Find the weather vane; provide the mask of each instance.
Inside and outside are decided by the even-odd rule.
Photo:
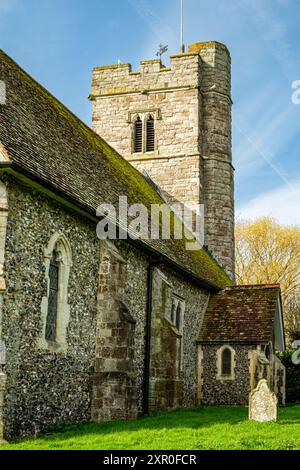
[[[156,56],[160,58],[161,60],[162,55],[168,51],[168,45],[164,46],[161,43],[159,46],[159,50],[156,54]]]

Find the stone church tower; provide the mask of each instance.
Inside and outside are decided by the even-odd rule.
[[[171,56],[171,66],[166,68],[159,60],[142,61],[140,71],[132,71],[130,64],[122,64],[98,67],[93,70],[92,94],[90,98],[93,103],[93,129],[133,165],[140,170],[145,170],[154,181],[172,200],[181,202],[193,210],[198,204],[204,204],[205,218],[205,243],[216,258],[229,274],[234,278],[234,170],[232,166],[231,137],[231,60],[228,48],[214,41],[190,45],[188,53]]]

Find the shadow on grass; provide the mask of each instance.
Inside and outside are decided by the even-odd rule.
[[[149,433],[153,433],[157,437],[162,431],[162,439],[164,439],[164,430],[171,434],[174,430],[177,436],[170,437],[171,440],[176,438],[178,442],[182,442],[178,432],[184,435],[189,435],[188,439],[192,439],[198,431],[206,434],[215,433],[217,439],[212,448],[219,446],[219,433],[224,436],[229,428],[241,425],[248,422],[248,409],[244,407],[206,407],[190,410],[179,410],[168,412],[156,413],[144,418],[134,421],[117,421],[106,423],[61,424],[51,428],[38,438],[52,449],[65,447],[63,442],[68,441],[67,448],[74,446],[81,448],[81,441],[85,449],[88,445],[89,439],[93,441],[95,437],[101,441],[101,437],[118,443],[116,448],[124,449],[126,445],[139,446],[140,440]],[[275,423],[265,423],[270,426],[285,425],[300,425],[300,406],[290,406],[279,409],[279,421]],[[236,437],[241,449],[251,449],[263,447],[265,443],[261,438],[256,439],[255,435],[257,431],[255,427],[257,423],[249,422],[249,438],[243,431],[239,440],[237,431]],[[209,449],[203,445],[200,434],[198,440],[194,442],[195,449]],[[292,448],[298,445],[288,442],[278,443],[285,448]],[[30,439],[19,443],[25,445],[36,442]],[[127,436],[136,433],[131,439]],[[214,425],[217,429],[209,431]],[[15,446],[11,445],[10,450]]]
[[[218,424],[222,425],[227,424],[234,425],[247,420],[248,414],[247,408],[217,407],[205,408],[207,407],[189,410],[177,410],[168,412],[156,413],[138,420],[130,421],[116,421],[105,423],[101,423],[65,424],[59,425],[47,430],[45,434],[40,437],[48,441],[64,438],[70,438],[96,434],[98,437],[115,433],[158,430],[167,428],[169,430],[178,428],[195,429],[207,428]]]

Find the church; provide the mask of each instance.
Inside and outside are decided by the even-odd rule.
[[[141,61],[140,71],[133,71],[128,63],[97,67],[93,70],[91,100],[93,108],[92,130],[0,50],[0,81],[5,84],[5,99],[0,105],[0,439],[14,440],[43,432],[48,426],[66,422],[107,421],[118,419],[135,419],[156,411],[215,405],[247,405],[250,393],[264,377],[282,405],[285,401],[285,370],[275,353],[285,349],[281,294],[279,285],[239,286],[235,285],[234,258],[234,173],[231,144],[231,59],[227,47],[217,42],[191,44],[186,53],[171,56],[169,68],[159,60]],[[190,251],[180,239],[98,239],[97,226],[101,217],[97,209],[104,203],[118,207],[120,196],[126,196],[130,205],[141,204],[150,209],[151,205],[178,202],[193,211],[201,204],[204,208],[204,247]],[[118,219],[115,228],[122,229]]]

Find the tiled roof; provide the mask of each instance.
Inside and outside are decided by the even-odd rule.
[[[211,296],[198,340],[203,343],[208,342],[230,342],[253,343],[265,343],[274,340],[274,327],[277,304],[280,292],[280,285],[253,285],[251,286],[236,286],[228,287],[222,291]]]
[[[7,100],[5,105],[0,105],[0,141],[6,149],[12,161],[12,167],[18,172],[38,181],[53,192],[62,196],[95,217],[97,207],[103,203],[109,203],[117,207],[119,195],[128,196],[128,204],[140,203],[149,208],[152,203],[163,204],[164,202],[143,176],[103,140],[17,65],[13,60],[0,50],[0,79],[6,83]],[[186,251],[185,240],[147,240],[142,243],[144,247],[170,260],[178,267],[202,282],[222,289],[231,282],[223,270],[206,250]]]

